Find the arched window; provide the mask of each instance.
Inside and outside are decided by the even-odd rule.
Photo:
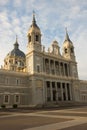
[[[67,53],[67,48],[65,48],[65,53]]]
[[[20,95],[16,94],[15,96],[14,94],[14,101],[15,103],[19,103],[20,101]]]
[[[31,36],[29,34],[29,42],[31,42]]]
[[[36,35],[36,41],[39,41],[39,37],[40,36]]]
[[[71,49],[71,53],[75,52],[74,51],[73,46]]]
[[[40,65],[37,65],[37,72],[40,73]]]
[[[9,103],[9,98],[11,97],[7,94],[5,95],[4,96],[4,103]]]

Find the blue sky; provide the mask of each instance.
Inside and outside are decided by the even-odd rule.
[[[53,40],[57,40],[59,43],[62,52],[62,47],[65,36],[65,27],[67,27],[70,38],[72,41],[75,47],[75,51],[76,59],[78,63],[78,67],[79,75],[80,79],[87,79],[87,59],[86,55],[87,49],[87,0],[0,0],[0,65],[2,65],[4,59],[8,52],[12,50],[13,49],[13,45],[15,41],[16,37],[17,34],[18,36],[18,40],[20,47],[20,49],[24,51],[26,54],[27,50],[26,48],[27,46],[27,33],[32,21],[32,15],[33,9],[35,12],[37,24],[39,25],[42,33],[42,44],[46,46],[46,48],[48,48],[52,42]]]

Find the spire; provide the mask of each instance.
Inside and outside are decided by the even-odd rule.
[[[16,34],[16,43],[18,43],[18,38]]]
[[[16,34],[16,41],[14,45],[14,49],[18,49],[19,45],[18,42],[18,38]]]
[[[33,17],[32,24],[35,25],[36,24],[35,15],[35,11],[33,9]]]
[[[65,41],[70,41],[69,34],[68,36],[67,28],[65,28],[66,32]]]

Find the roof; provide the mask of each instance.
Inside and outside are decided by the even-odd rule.
[[[19,49],[19,45],[16,37],[16,41],[14,45],[14,49],[10,52],[9,52],[7,56],[13,56],[25,58],[25,56],[24,52],[23,52]]]
[[[25,58],[25,54],[19,49],[15,49],[15,48],[10,52],[7,54],[10,56],[22,57]]]

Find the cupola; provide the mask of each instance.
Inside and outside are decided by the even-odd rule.
[[[24,52],[22,52],[19,48],[19,46],[18,41],[16,36],[16,42],[14,44],[14,49],[8,53],[4,60],[4,68],[10,70],[17,71],[21,70],[22,71],[25,67],[25,60],[26,58]]]
[[[55,55],[60,56],[60,48],[58,42],[55,40],[54,40],[51,45],[49,49],[49,52]]]

